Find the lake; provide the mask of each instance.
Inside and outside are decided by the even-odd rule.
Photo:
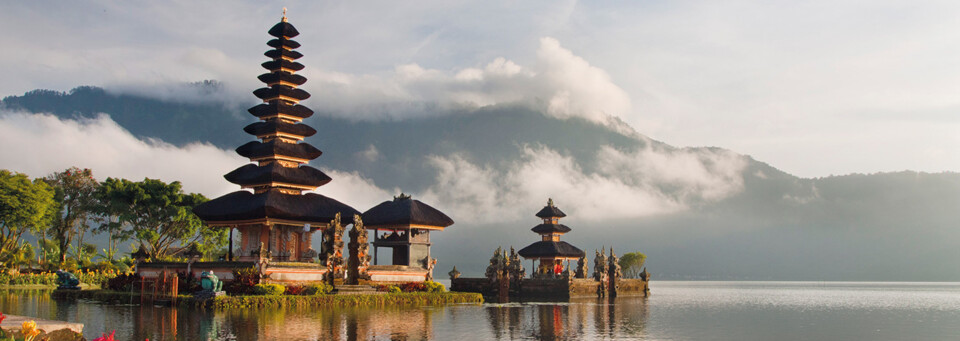
[[[622,297],[615,300],[579,299],[566,303],[517,303],[408,308],[264,309],[212,311],[136,305],[101,305],[94,302],[57,302],[43,292],[10,290],[0,293],[0,307],[4,313],[85,323],[85,336],[90,340],[105,331],[117,330],[117,340],[337,340],[634,340],[937,340],[960,339],[960,283],[778,282],[711,282],[653,281],[651,298]]]

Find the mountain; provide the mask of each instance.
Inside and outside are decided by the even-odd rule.
[[[570,216],[563,221],[574,230],[562,238],[588,251],[611,245],[620,253],[637,250],[647,253],[649,268],[660,279],[890,280],[960,281],[960,229],[960,174],[904,172],[848,175],[809,179],[795,177],[772,166],[719,147],[678,148],[635,134],[624,134],[585,120],[556,118],[524,106],[499,106],[452,110],[441,115],[400,120],[365,121],[341,117],[323,111],[322,103],[304,103],[318,112],[306,122],[319,131],[307,141],[325,151],[313,166],[354,173],[389,192],[408,192],[448,213],[458,224],[434,236],[434,255],[440,259],[440,273],[455,265],[469,275],[479,275],[497,245],[522,247],[536,239],[529,229],[538,223],[533,215],[551,195]],[[63,119],[93,119],[102,112],[140,139],[156,139],[179,146],[203,141],[229,151],[253,138],[240,130],[254,120],[243,109],[253,104],[188,103],[108,92],[96,87],[79,87],[67,93],[38,90],[2,99],[3,110],[52,114]]]

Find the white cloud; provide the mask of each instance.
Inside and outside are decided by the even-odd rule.
[[[443,203],[450,213],[462,220],[481,222],[507,221],[529,215],[532,206],[552,197],[571,216],[594,221],[615,218],[630,218],[681,211],[701,202],[720,200],[743,190],[743,171],[747,165],[746,158],[731,152],[720,150],[670,150],[651,147],[632,152],[624,152],[608,147],[601,149],[596,172],[585,172],[574,159],[543,146],[524,146],[522,158],[501,170],[489,165],[476,165],[457,155],[447,157],[432,156],[429,161],[438,171],[437,183],[426,190],[421,196],[428,202]]]
[[[102,180],[108,177],[126,178],[134,181],[149,178],[181,182],[185,191],[201,193],[211,198],[239,190],[239,186],[226,181],[222,176],[249,161],[232,151],[224,150],[208,144],[190,144],[180,148],[158,140],[141,141],[119,126],[106,115],[100,115],[96,119],[74,120],[62,120],[52,115],[5,112],[0,112],[0,143],[9,147],[0,149],[0,159],[4,160],[3,168],[27,174],[32,177],[42,177],[74,166],[92,169],[96,178]],[[324,169],[334,180],[325,186],[318,188],[317,192],[350,205],[362,211],[392,197],[392,193],[379,188],[356,173]]]
[[[541,38],[534,65],[526,67],[502,57],[497,58],[480,68],[467,68],[451,71],[425,68],[417,64],[398,65],[391,74],[381,77],[306,70],[305,74],[313,80],[312,87],[316,90],[313,100],[323,103],[323,109],[345,117],[375,119],[386,117],[396,119],[438,114],[457,107],[477,107],[500,104],[522,104],[531,106],[557,118],[579,117],[615,128],[625,133],[632,133],[632,129],[622,125],[612,117],[622,117],[631,111],[631,102],[628,95],[613,82],[605,71],[593,66],[560,45],[559,41],[553,38]]]

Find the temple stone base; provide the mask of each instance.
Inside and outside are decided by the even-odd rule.
[[[506,287],[509,292],[507,296],[524,300],[534,300],[543,299],[547,300],[568,299],[576,297],[597,297],[598,287],[601,282],[588,278],[576,278],[570,279],[559,278],[555,279],[522,279],[519,284]],[[451,280],[450,291],[480,293],[488,297],[496,297],[503,286],[486,278],[457,278]],[[643,296],[648,294],[648,281],[640,279],[621,279],[618,283],[617,296]]]
[[[385,283],[420,282],[425,281],[428,273],[428,270],[422,268],[397,265],[372,265],[367,269],[367,273],[370,277],[370,282]]]

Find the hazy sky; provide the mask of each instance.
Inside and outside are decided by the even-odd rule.
[[[58,2],[32,1],[0,4],[0,43],[7,48],[0,58],[5,77],[0,78],[0,96],[15,95],[37,88],[67,90],[78,85],[97,85],[120,91],[139,91],[178,82],[217,79],[225,82],[233,98],[252,101],[268,37],[265,31],[279,19],[282,6],[288,7],[290,20],[300,31],[308,82],[305,88],[315,95],[308,105],[364,119],[394,119],[419,114],[423,103],[482,105],[510,102],[541,103],[551,115],[581,116],[602,122],[611,114],[628,123],[641,133],[676,146],[719,146],[747,154],[799,177],[909,169],[923,171],[960,171],[960,3],[951,1],[642,1],[587,3],[550,1],[398,2],[331,1],[243,2]]]

